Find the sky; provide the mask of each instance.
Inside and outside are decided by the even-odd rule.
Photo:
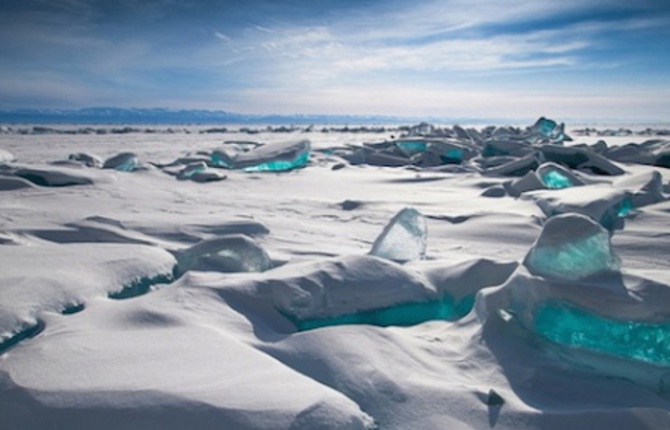
[[[670,0],[449,0],[427,1],[369,0],[199,0],[0,0],[0,109],[35,108],[78,108],[99,106],[222,110],[253,114],[337,114],[447,117],[452,118],[532,118],[543,115],[558,119],[654,121],[670,122]]]

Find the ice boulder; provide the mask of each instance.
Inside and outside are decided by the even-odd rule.
[[[558,189],[582,185],[584,185],[584,182],[571,172],[560,165],[551,162],[541,164],[536,171],[536,174],[540,180],[547,188],[554,189]]]
[[[262,272],[273,267],[273,263],[264,249],[248,236],[240,234],[231,234],[212,239],[205,240],[183,251],[177,252],[177,275],[180,276],[189,270],[212,271],[231,273],[236,272]]]
[[[411,208],[404,208],[394,216],[374,242],[370,254],[382,258],[399,262],[405,262],[415,260],[420,260],[425,258],[427,243],[427,226],[425,218],[422,214],[415,209]]]
[[[106,160],[103,165],[103,169],[114,169],[118,171],[131,172],[139,168],[139,162],[135,153],[129,152],[123,152]]]
[[[600,225],[588,217],[575,213],[569,213],[551,217],[544,226],[540,235],[525,258],[523,263],[530,272],[535,275],[558,280],[576,281],[600,273],[615,271],[619,269],[619,260],[612,250],[609,232]]]

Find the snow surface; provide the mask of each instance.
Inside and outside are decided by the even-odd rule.
[[[635,143],[645,150],[625,152],[577,137],[565,146],[537,140],[537,132],[508,128],[410,128],[409,137],[397,133],[321,133],[296,130],[288,133],[40,135],[3,134],[0,142],[0,429],[670,429],[670,177],[657,142],[643,146],[645,136],[633,136],[620,144]],[[527,258],[537,246],[568,246],[595,234],[619,264],[588,272],[587,276],[546,276]],[[421,214],[420,258],[401,263],[369,255],[377,239],[394,216],[407,207]],[[301,149],[312,148],[307,166],[280,173],[225,169],[211,164],[212,155],[225,148],[236,160],[293,160],[297,141]],[[557,328],[583,323],[624,334],[611,337],[616,343],[596,346]],[[561,166],[576,186],[552,190],[538,178],[537,168],[549,161]],[[653,336],[625,336],[628,329],[652,327]],[[312,321],[341,322],[331,326],[300,324]],[[116,168],[131,158],[134,170]],[[632,348],[646,348],[655,353],[631,353]]]

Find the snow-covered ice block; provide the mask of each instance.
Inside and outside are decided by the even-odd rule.
[[[179,276],[189,270],[213,271],[222,272],[262,272],[273,267],[273,264],[265,250],[248,236],[240,234],[233,234],[203,241],[187,249],[177,253],[178,266],[177,271]]]
[[[523,177],[503,183],[503,185],[508,194],[513,197],[518,197],[525,192],[544,189],[548,188],[546,186],[533,171],[528,171]]]
[[[300,321],[329,318],[390,307],[406,303],[418,302],[438,299],[438,293],[419,276],[398,264],[369,255],[353,255],[336,258],[296,264],[287,264],[262,274],[258,288],[263,295],[267,291],[271,294],[274,307],[294,320]]]
[[[633,207],[637,208],[660,202],[666,200],[663,191],[663,179],[661,175],[658,171],[652,171],[631,176],[615,182],[614,187],[630,192],[630,202]]]
[[[425,258],[427,243],[427,227],[425,217],[415,209],[411,208],[405,208],[394,216],[374,242],[370,254],[390,260],[401,262],[416,260],[420,260]]]
[[[488,168],[482,172],[484,174],[488,176],[516,176],[520,177],[528,173],[536,170],[539,166],[541,162],[538,158],[536,154],[529,154],[525,156],[495,167]]]
[[[131,172],[139,168],[139,162],[135,153],[129,152],[123,152],[106,160],[103,165],[103,168],[108,169],[114,169],[118,171]]]
[[[614,230],[620,228],[622,224],[621,219],[633,209],[628,192],[607,186],[599,185],[587,185],[579,187],[573,187],[554,190],[544,190],[525,193],[522,198],[533,199],[548,217],[573,212],[585,215],[596,221],[609,230]]]
[[[541,233],[524,260],[524,264],[532,274],[554,279],[576,281],[600,273],[619,270],[619,259],[612,250],[609,232],[591,219],[583,215],[574,213],[568,213],[550,218],[544,226]]]
[[[74,161],[82,164],[88,167],[92,167],[99,168],[103,166],[102,160],[97,156],[85,153],[73,153],[68,156],[68,160]]]
[[[576,170],[584,170],[592,172],[599,175],[614,176],[623,175],[625,171],[604,157],[589,149],[573,146],[568,147],[556,145],[541,145],[538,149],[546,161],[554,162]]]
[[[264,171],[275,172],[292,170],[306,166],[310,158],[311,145],[309,140],[300,140],[298,141],[269,143],[258,147],[250,151],[241,153],[235,157],[233,165],[234,169],[242,169],[253,172]]]
[[[556,189],[566,188],[575,186],[584,185],[584,182],[571,172],[560,165],[552,162],[549,162],[541,164],[535,172],[538,177],[547,188]]]
[[[202,161],[198,162],[192,163],[184,167],[177,175],[177,179],[190,179],[194,174],[205,172],[207,169],[207,164]]]
[[[70,168],[66,166],[50,166],[42,168],[34,168],[28,167],[16,169],[14,175],[25,179],[37,185],[52,187],[61,187],[77,185],[86,185],[93,184],[94,180],[93,176],[79,169]]]
[[[8,191],[27,188],[33,188],[35,187],[33,183],[25,179],[19,177],[7,176],[0,176],[0,191]]]

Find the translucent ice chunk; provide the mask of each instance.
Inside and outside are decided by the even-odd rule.
[[[670,365],[670,323],[653,323],[640,321],[618,320],[603,317],[563,302],[555,301],[549,301],[539,306],[534,317],[534,326],[536,332],[553,342],[570,347],[590,350],[629,359],[664,365]]]
[[[565,188],[573,186],[572,182],[566,176],[561,173],[557,171],[550,171],[541,176],[542,181],[548,188],[555,189]]]
[[[118,171],[131,172],[135,170],[139,167],[139,163],[137,158],[135,154],[131,152],[125,152],[117,155],[106,160],[104,164],[103,163],[103,168],[108,169],[114,169]]]
[[[578,280],[602,272],[618,270],[619,266],[619,259],[612,251],[609,233],[600,225],[584,215],[573,213],[569,213],[551,217],[546,223],[539,237],[525,258],[524,264],[532,274],[540,276],[562,280]]]
[[[537,169],[536,173],[538,177],[547,188],[554,189],[560,189],[585,184],[581,180],[572,173],[563,167],[553,162],[547,162],[549,163],[544,163]]]
[[[273,264],[265,250],[250,238],[244,235],[238,234],[223,236],[201,242],[177,254],[178,265],[177,272],[179,276],[189,270],[215,271],[222,272],[261,272],[272,268]]]
[[[425,217],[419,212],[412,208],[405,208],[394,216],[375,241],[370,254],[390,260],[402,262],[424,259],[427,245],[427,227]]]

